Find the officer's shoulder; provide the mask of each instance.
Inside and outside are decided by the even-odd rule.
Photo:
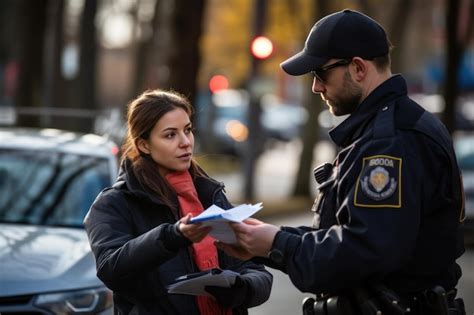
[[[395,116],[395,123],[398,129],[407,130],[412,130],[433,139],[436,142],[441,142],[445,145],[448,145],[450,141],[450,136],[447,129],[438,117],[422,108],[419,104],[407,97],[397,106],[397,110]]]
[[[398,129],[412,129],[416,126],[420,119],[426,112],[426,110],[413,100],[406,96],[397,100],[396,105],[396,109],[394,117],[395,124]]]
[[[431,113],[427,111],[417,103],[408,97],[407,96],[385,104],[377,113],[374,125],[374,138],[381,138],[395,135],[395,130],[397,129],[418,131],[427,134],[446,134],[447,130],[440,120]]]

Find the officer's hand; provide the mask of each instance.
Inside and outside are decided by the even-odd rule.
[[[279,230],[279,228],[273,225],[265,223],[256,219],[251,218],[243,221],[243,223],[232,223],[231,225],[235,233],[239,245],[245,249],[250,255],[257,256],[266,257],[271,249],[272,244],[276,234]]]
[[[214,286],[205,286],[205,290],[213,296],[214,296],[218,303],[222,306],[226,308],[232,308],[240,306],[244,303],[248,292],[248,287],[247,283],[243,280],[241,276],[237,276],[234,284],[229,288],[220,287]]]
[[[179,222],[178,228],[181,233],[192,242],[195,243],[199,242],[210,232],[211,228],[212,227],[206,226],[202,226],[202,223],[188,224],[190,219],[192,218],[191,214],[189,214],[179,220],[180,224]]]
[[[226,244],[219,241],[215,241],[215,246],[219,249],[223,251],[228,255],[236,258],[242,260],[248,260],[252,258],[253,256],[247,250],[242,247],[238,245]]]

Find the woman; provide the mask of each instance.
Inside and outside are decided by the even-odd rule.
[[[114,292],[114,307],[117,314],[247,314],[247,308],[261,304],[268,299],[273,278],[261,265],[237,260],[217,251],[213,239],[208,236],[209,228],[198,224],[188,224],[189,219],[214,203],[225,210],[232,207],[223,193],[223,185],[207,176],[192,158],[194,142],[191,120],[192,108],[188,100],[183,96],[174,92],[156,90],[145,92],[129,104],[127,119],[128,134],[124,145],[120,174],[115,184],[101,193],[92,206],[84,222],[96,260],[98,277]],[[211,268],[230,269],[239,273],[234,285],[228,289],[211,287],[206,290],[213,296],[199,296],[168,294],[166,287],[178,277],[190,273],[206,270]]]

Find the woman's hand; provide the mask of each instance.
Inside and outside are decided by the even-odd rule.
[[[189,224],[189,220],[192,218],[191,214],[187,214],[186,216],[181,218],[179,221],[180,222],[178,228],[181,233],[192,242],[195,243],[199,242],[210,232],[211,228],[211,227],[207,226],[203,226],[202,223]]]

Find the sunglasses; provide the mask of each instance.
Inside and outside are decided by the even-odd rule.
[[[352,61],[352,59],[343,59],[333,63],[320,68],[316,70],[311,71],[311,73],[314,77],[317,80],[322,83],[324,83],[326,79],[327,73],[328,71],[337,67],[349,65]]]

